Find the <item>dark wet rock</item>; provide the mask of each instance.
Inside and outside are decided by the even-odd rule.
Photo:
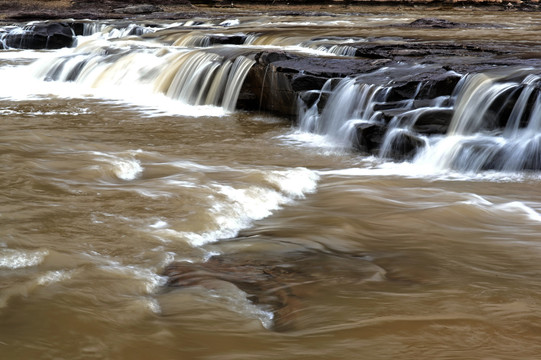
[[[468,56],[488,57],[492,55],[504,54],[508,51],[504,48],[487,45],[465,44],[446,42],[420,42],[404,41],[395,43],[391,43],[374,41],[375,42],[362,42],[348,45],[356,49],[355,56],[370,59],[390,59],[403,61],[413,58],[419,58],[419,61],[425,63],[431,62],[436,63],[441,61],[441,57],[452,57],[454,58]]]
[[[431,29],[446,29],[469,28],[502,28],[503,25],[496,24],[474,23],[461,23],[450,21],[445,19],[437,18],[420,18],[409,23],[405,25],[400,25],[412,28]]]
[[[245,40],[246,40],[247,36],[243,34],[225,35],[221,35],[213,34],[208,37],[209,44],[207,45],[216,45],[220,44],[229,45],[240,45],[244,44]]]
[[[413,130],[420,134],[426,135],[443,134],[447,133],[450,124],[453,116],[453,109],[437,108],[432,108],[430,109],[426,109],[419,114],[417,119],[413,125]]]
[[[359,59],[341,58],[326,58],[304,57],[297,57],[291,59],[276,61],[271,64],[276,67],[277,71],[283,72],[298,73],[320,77],[330,78],[335,77],[345,77],[354,74],[359,74],[371,72],[380,68],[381,64],[374,64],[370,61],[364,61]]]
[[[386,127],[391,121],[412,131],[397,136],[387,156],[400,160],[409,159],[424,145],[424,136],[446,133],[453,115],[450,109],[454,101],[452,96],[459,81],[465,73],[484,72],[499,67],[541,67],[541,61],[523,52],[530,51],[521,44],[503,49],[487,44],[457,44],[446,42],[385,42],[379,43],[374,39],[368,42],[354,44],[359,51],[363,50],[367,56],[354,58],[348,57],[332,57],[324,58],[278,51],[265,51],[255,55],[256,63],[250,71],[243,86],[239,108],[268,111],[293,119],[298,115],[298,98],[309,108],[317,102],[320,113],[330,93],[320,91],[329,80],[338,81],[346,77],[354,77],[358,83],[380,86],[385,89],[385,98],[375,103],[373,110],[377,112],[376,122],[356,124],[356,140],[353,147],[364,153],[375,154],[381,149]],[[485,122],[488,130],[504,127],[516,101],[516,97],[504,92],[488,109]],[[516,81],[520,83],[525,75],[519,70]],[[418,114],[415,123],[411,123],[413,114]],[[525,112],[522,117],[526,119],[529,113]],[[532,95],[530,102],[537,97]]]
[[[330,78],[342,78],[350,75],[370,72],[377,69],[381,66],[366,60],[343,58],[321,58],[292,54],[281,51],[265,51],[255,55],[256,64],[251,69],[243,85],[242,94],[253,94],[252,98],[259,99],[258,109],[268,111],[291,118],[297,117],[297,99],[300,92],[312,90],[319,90]],[[241,103],[244,103],[241,96]]]
[[[321,89],[326,82],[328,81],[328,77],[309,75],[298,74],[294,76],[293,75],[291,84],[294,91],[299,92],[309,90],[317,89]]]
[[[463,76],[455,72],[451,71],[440,75],[436,75],[433,77],[424,81],[422,86],[418,94],[418,98],[427,99],[433,99],[439,97],[446,96],[450,96],[453,92],[461,77]]]
[[[321,92],[316,90],[312,90],[314,91],[309,91],[301,92],[299,95],[300,100],[302,100],[305,106],[308,108],[312,107],[320,98],[321,96]]]
[[[74,35],[79,36],[85,35],[84,34],[85,25],[84,22],[72,22],[67,24],[73,29]]]
[[[71,27],[66,23],[36,23],[38,24],[27,25],[23,27],[21,31],[12,31],[5,36],[4,40],[7,47],[22,49],[57,49],[65,47],[71,47],[75,40],[75,34]]]
[[[417,153],[419,149],[425,146],[425,141],[418,135],[414,133],[407,131],[400,130],[396,130],[393,134],[389,134],[390,138],[390,142],[388,147],[384,155],[385,156],[398,161],[411,160]]]
[[[364,122],[355,125],[355,131],[356,139],[354,139],[353,145],[356,149],[362,153],[369,154],[377,154],[379,150],[384,137],[387,130],[387,126],[385,124],[368,122]]]
[[[360,257],[349,255],[340,255],[306,250],[286,253],[272,252],[254,252],[238,253],[215,256],[202,263],[176,262],[167,266],[163,274],[168,278],[167,287],[171,289],[197,286],[209,288],[219,293],[220,283],[232,284],[247,294],[247,298],[257,305],[268,311],[272,311],[274,316],[272,329],[276,331],[292,330],[298,327],[297,318],[303,310],[303,299],[313,295],[313,284],[319,282],[327,284],[339,281],[340,285],[357,286],[367,281],[382,280],[385,272],[382,268]]]

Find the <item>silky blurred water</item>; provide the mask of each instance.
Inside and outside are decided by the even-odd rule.
[[[139,92],[144,88],[118,83],[103,88],[94,84],[42,81],[34,75],[55,57],[71,54],[72,48],[55,51],[4,50],[0,55],[0,71],[5,79],[0,86],[0,349],[3,359],[348,359],[452,359],[535,359],[541,351],[541,262],[541,211],[540,178],[537,173],[463,172],[429,168],[417,163],[389,163],[332,146],[321,136],[302,132],[286,120],[259,113],[232,112],[216,105],[185,105],[173,99]],[[248,262],[297,252],[315,255],[302,263],[317,279],[297,286],[295,315],[285,331],[272,331],[273,316],[269,309],[250,302],[249,296],[230,284],[166,289],[163,268],[174,261],[202,262],[214,254],[229,254]],[[411,21],[431,14],[407,13],[331,18],[274,18],[246,19],[223,31],[283,32],[334,34],[351,30],[351,36],[405,36],[404,31],[378,25]],[[438,14],[454,21],[503,23],[507,27],[498,32],[488,29],[412,31],[406,35],[413,38],[492,39],[537,41],[538,15],[517,13],[475,13],[462,12]],[[149,35],[154,47],[169,51],[166,38],[157,32]],[[113,41],[106,46],[130,46],[108,39],[108,34],[78,41]],[[320,271],[323,259],[332,265],[327,272]],[[286,37],[286,45],[299,44],[298,38]],[[142,48],[136,38],[130,51]],[[178,40],[178,31],[167,35]]]

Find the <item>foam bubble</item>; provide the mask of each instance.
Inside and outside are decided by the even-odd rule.
[[[120,160],[116,160],[112,162],[115,167],[114,171],[117,177],[124,180],[132,180],[138,177],[143,171],[143,169],[138,160],[132,159],[124,159]]]
[[[113,153],[93,152],[93,154],[97,156],[95,160],[108,164],[109,168],[116,177],[122,180],[130,181],[135,179],[141,175],[143,171],[140,161],[132,157],[136,154],[142,152],[139,150],[134,151],[129,151],[125,153]]]
[[[156,222],[148,226],[152,227],[150,228],[159,229],[164,228],[168,226],[168,223],[166,221],[162,220],[157,220]]]

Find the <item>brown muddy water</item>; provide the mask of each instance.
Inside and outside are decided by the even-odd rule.
[[[201,46],[201,33],[251,33],[251,46],[294,47],[296,51],[317,51],[321,36],[374,37],[428,39],[507,41],[537,50],[541,14],[459,12],[441,13],[374,14],[318,18],[280,17],[202,19],[201,23],[161,23],[140,36],[128,36],[101,23],[88,23],[88,35],[80,38],[78,48],[49,51],[3,50],[0,54],[0,350],[1,359],[538,359],[541,353],[541,177],[536,172],[463,172],[427,165],[426,159],[398,164],[344,150],[320,135],[303,132],[286,120],[263,114],[234,111],[235,85],[243,80],[242,68],[203,95],[189,86],[194,80],[177,73],[195,74],[201,64],[224,68],[218,60],[189,52]],[[270,260],[301,266],[303,275],[292,284],[294,305],[283,329],[274,328],[276,317],[268,306],[250,301],[250,295],[226,281],[168,289],[163,271],[173,261],[201,263],[218,254],[229,255],[241,265]],[[499,28],[420,30],[379,26],[436,16],[455,21],[500,24]],[[237,68],[250,67],[249,58],[241,58]],[[302,254],[301,259],[293,259],[287,254]]]

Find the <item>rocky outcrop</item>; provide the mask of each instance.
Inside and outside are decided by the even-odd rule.
[[[66,23],[47,22],[45,23],[38,23],[15,29],[3,35],[2,40],[6,47],[22,49],[57,49],[65,47],[71,47],[75,40],[75,34],[72,28]]]
[[[489,71],[495,67],[526,67],[541,68],[541,60],[529,54],[529,49],[519,44],[506,44],[496,47],[490,44],[470,43],[452,43],[443,41],[411,42],[407,40],[388,42],[375,38],[368,41],[347,44],[355,49],[355,57],[316,57],[279,51],[264,51],[255,55],[256,63],[248,74],[239,98],[238,108],[266,111],[296,120],[300,109],[317,105],[320,114],[329,100],[329,96],[341,79],[354,78],[357,83],[378,86],[382,89],[373,104],[374,117],[360,122],[356,120],[351,147],[365,154],[383,155],[396,160],[406,160],[412,158],[426,143],[424,137],[445,134],[453,116],[452,105],[454,101],[453,93],[460,79],[466,74]],[[486,110],[492,112],[495,124],[488,124],[495,129],[504,127],[520,92],[520,86],[514,94],[502,93],[499,100]],[[419,27],[459,27],[467,25],[434,19],[422,19],[406,26]],[[390,140],[386,149],[381,149],[390,129],[397,127],[405,129]]]

